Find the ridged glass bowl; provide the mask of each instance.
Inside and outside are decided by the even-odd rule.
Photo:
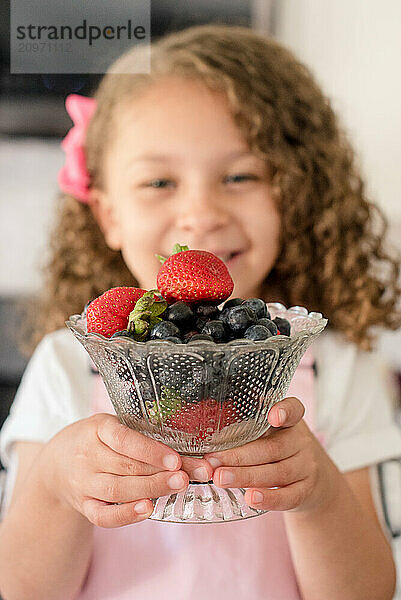
[[[100,373],[118,417],[122,423],[173,448],[182,455],[197,456],[242,445],[258,438],[268,430],[267,414],[274,403],[284,398],[294,373],[304,353],[323,330],[328,321],[319,313],[310,313],[303,307],[296,306],[288,309],[280,303],[267,303],[272,320],[277,316],[285,318],[291,323],[291,336],[277,335],[263,341],[237,340],[221,344],[203,340],[180,345],[163,339],[139,342],[125,338],[110,338],[86,331],[86,318],[82,315],[72,315],[66,324],[87,351]],[[157,499],[151,518],[156,520],[185,523],[225,522],[255,516],[266,512],[251,508],[243,501],[244,489],[221,489],[212,483],[191,482],[186,491]]]

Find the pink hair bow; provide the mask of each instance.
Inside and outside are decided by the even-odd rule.
[[[58,183],[61,190],[75,197],[84,203],[88,203],[90,178],[87,170],[84,151],[84,144],[88,124],[96,109],[96,100],[92,98],[87,97],[76,94],[69,94],[65,100],[66,109],[74,123],[74,125],[69,131],[61,143],[61,145],[66,155],[65,163],[58,173]]]

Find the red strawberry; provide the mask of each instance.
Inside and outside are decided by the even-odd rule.
[[[226,402],[221,405],[214,398],[207,398],[198,403],[188,404],[180,411],[171,415],[166,421],[166,425],[185,433],[196,435],[197,438],[202,440],[211,435],[216,431],[220,431],[227,426],[237,421],[237,413],[232,401]]]
[[[142,297],[146,292],[146,290],[133,287],[116,287],[110,289],[91,302],[87,309],[87,331],[97,333],[109,338],[114,333],[126,329],[128,324],[128,318],[138,299]]]
[[[225,264],[220,258],[210,252],[199,250],[188,250],[188,247],[176,245],[172,254],[169,258],[165,259],[157,277],[157,288],[168,303],[172,303],[180,300],[188,302],[215,301],[219,303],[231,295],[234,285],[233,281]]]

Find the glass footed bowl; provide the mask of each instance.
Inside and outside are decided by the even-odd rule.
[[[139,432],[164,443],[183,455],[197,456],[242,445],[258,438],[270,428],[266,416],[274,403],[284,398],[296,369],[304,353],[323,330],[327,322],[320,313],[308,312],[306,308],[297,306],[287,309],[280,303],[267,303],[272,320],[277,316],[285,318],[291,323],[291,336],[279,335],[257,342],[241,339],[219,344],[202,340],[179,345],[163,339],[138,342],[125,338],[110,339],[95,333],[87,333],[85,315],[72,315],[66,324],[87,351],[102,377],[117,415],[121,422]],[[190,482],[186,491],[159,498],[154,501],[154,510],[150,518],[162,521],[186,523],[204,523],[232,521],[259,515],[266,512],[249,507],[243,498],[245,490],[220,488],[211,483]]]

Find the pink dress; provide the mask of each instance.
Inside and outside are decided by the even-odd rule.
[[[287,539],[283,515],[279,512],[269,512],[264,515],[231,523],[203,525],[164,523],[150,520],[124,527],[112,529],[94,527],[94,547],[92,560],[85,585],[78,596],[78,600],[166,600],[234,599],[271,600],[301,600]],[[312,352],[309,348],[295,373],[287,396],[297,396],[305,406],[305,420],[313,431],[314,425],[314,380]],[[93,412],[115,412],[99,375],[94,375]]]

